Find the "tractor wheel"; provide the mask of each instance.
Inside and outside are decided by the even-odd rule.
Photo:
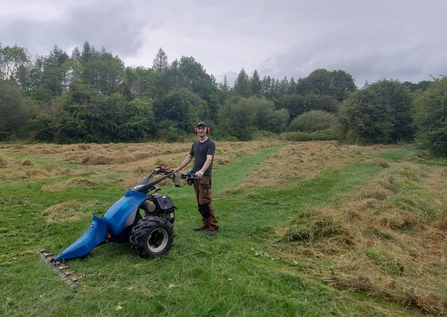
[[[129,240],[134,251],[140,258],[146,258],[159,256],[168,252],[173,242],[173,228],[171,223],[164,219],[159,217],[145,217],[140,219],[133,229]]]

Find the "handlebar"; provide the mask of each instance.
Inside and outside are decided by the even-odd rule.
[[[192,172],[189,172],[185,174],[181,174],[181,179],[186,180],[197,180],[201,179],[200,177],[196,177]]]
[[[169,166],[164,168],[159,166],[157,166],[154,170],[139,183],[134,187],[132,189],[139,192],[148,193],[148,192],[156,189],[155,185],[167,178],[172,178],[174,182],[176,187],[180,187],[180,179],[185,180],[190,186],[194,180],[199,180],[200,178],[195,176],[191,171],[185,174],[180,174],[180,178],[178,178],[178,174],[171,170]],[[155,175],[159,175],[162,174],[164,175],[151,182],[150,181]]]
[[[174,172],[170,170],[170,167],[162,168],[164,167],[157,166],[154,170],[139,183],[134,187],[132,189],[140,192],[147,193],[150,191],[155,189],[155,185],[159,183],[163,180],[170,177],[172,177],[176,174]],[[151,182],[149,182],[152,177],[159,174],[163,174],[165,175]]]

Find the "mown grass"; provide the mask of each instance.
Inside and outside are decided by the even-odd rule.
[[[148,260],[141,260],[133,254],[128,244],[107,244],[94,249],[87,257],[70,261],[69,267],[85,277],[80,285],[71,288],[35,255],[37,249],[44,247],[58,253],[85,232],[93,214],[100,215],[157,162],[175,166],[185,157],[188,146],[180,145],[162,149],[162,155],[145,156],[138,147],[118,145],[115,153],[113,146],[82,145],[67,147],[5,147],[0,154],[2,174],[0,206],[0,261],[1,313],[6,316],[359,316],[401,316],[442,315],[446,313],[446,248],[436,239],[445,239],[447,227],[445,188],[447,171],[442,164],[433,167],[420,160],[414,163],[414,149],[407,147],[348,147],[329,142],[284,143],[273,146],[252,143],[220,144],[213,178],[214,204],[221,228],[218,236],[210,237],[190,230],[200,222],[191,187],[186,185],[176,189],[171,183],[162,185],[162,192],[170,196],[178,207],[175,225],[176,235],[175,244],[168,255]]]

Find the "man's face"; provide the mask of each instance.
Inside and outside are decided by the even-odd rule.
[[[201,126],[197,127],[197,134],[200,136],[202,136],[206,134],[206,127],[204,126]]]

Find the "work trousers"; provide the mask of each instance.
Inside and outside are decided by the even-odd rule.
[[[194,188],[198,205],[198,209],[202,217],[202,227],[207,228],[212,231],[218,229],[219,225],[214,213],[214,210],[212,206],[212,192],[211,187],[212,183],[212,179],[211,175],[209,176],[202,176],[202,178],[194,180]]]

